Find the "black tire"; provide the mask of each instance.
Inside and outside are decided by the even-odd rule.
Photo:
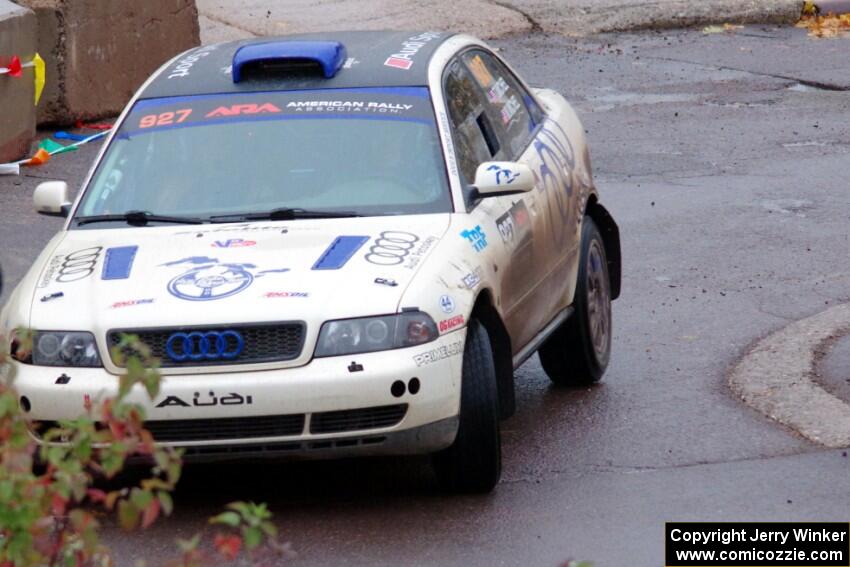
[[[495,367],[489,337],[485,328],[475,320],[471,320],[468,327],[463,359],[459,427],[454,443],[446,449],[434,455],[432,461],[441,488],[449,492],[460,493],[489,493],[499,481],[501,473],[501,449],[497,387]]]
[[[574,312],[568,320],[545,341],[539,350],[540,361],[546,373],[555,384],[566,386],[585,386],[598,382],[606,371],[610,359],[612,330],[611,321],[611,288],[604,242],[598,229],[590,217],[584,217],[581,235],[581,247],[574,304]]]

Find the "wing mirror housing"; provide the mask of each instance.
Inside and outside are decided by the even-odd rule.
[[[535,179],[532,171],[528,165],[516,162],[484,162],[477,167],[474,187],[479,197],[486,197],[507,195],[527,192],[535,188]]]
[[[33,197],[35,209],[38,213],[49,216],[63,217],[67,217],[70,211],[71,203],[68,198],[68,187],[66,182],[62,181],[49,181],[41,183],[37,186],[34,192]]]

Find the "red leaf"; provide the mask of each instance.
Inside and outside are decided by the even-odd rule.
[[[142,522],[142,529],[146,528],[153,524],[160,512],[160,501],[157,499],[153,499],[144,512]]]
[[[87,494],[92,503],[97,503],[106,501],[106,494],[103,490],[91,488],[87,490]]]
[[[67,502],[67,500],[58,494],[54,494],[52,498],[51,507],[53,515],[60,516],[64,514]]]
[[[217,551],[227,559],[230,560],[234,560],[237,556],[241,548],[242,542],[241,538],[236,535],[230,535],[216,534],[214,540],[214,545]]]

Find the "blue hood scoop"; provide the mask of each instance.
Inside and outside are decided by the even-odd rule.
[[[323,76],[328,79],[334,77],[347,59],[346,47],[340,42],[330,41],[290,40],[248,44],[237,49],[232,59],[232,78],[234,83],[238,83],[243,79],[245,67],[257,68],[277,75],[289,72],[303,72],[311,68],[318,68]]]

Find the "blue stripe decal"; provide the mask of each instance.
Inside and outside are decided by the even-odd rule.
[[[366,236],[340,236],[333,241],[323,253],[312,267],[313,270],[333,270],[342,268],[348,261],[370,238]]]
[[[125,279],[129,278],[138,246],[125,246],[123,247],[116,247],[107,249],[103,266],[101,280],[107,280]]]

